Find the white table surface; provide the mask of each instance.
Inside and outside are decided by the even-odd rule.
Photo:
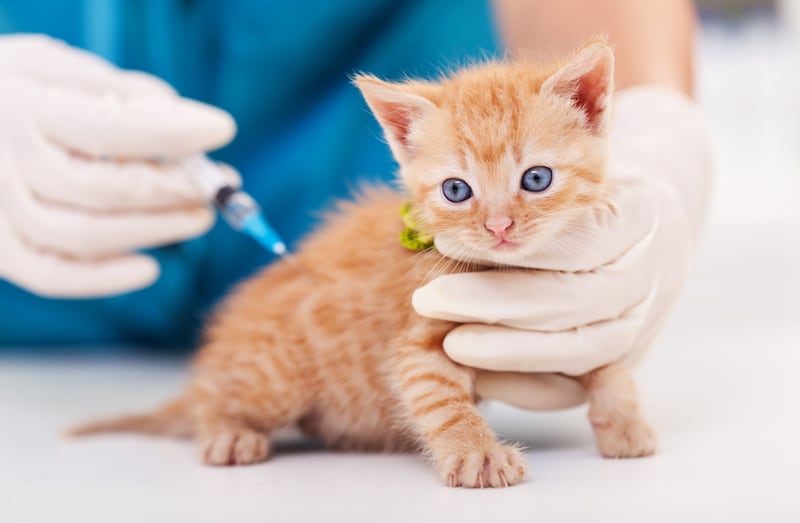
[[[133,436],[111,436],[75,441],[59,437],[59,431],[79,420],[153,406],[178,391],[185,374],[182,362],[153,359],[0,359],[0,521],[142,522],[147,521],[376,521],[395,522],[454,521],[648,521],[800,522],[800,384],[800,180],[798,99],[786,82],[766,75],[739,82],[742,63],[759,64],[757,73],[773,71],[787,56],[765,52],[772,38],[757,34],[746,45],[713,33],[703,46],[704,71],[702,99],[719,134],[721,172],[715,206],[690,283],[667,328],[638,374],[644,405],[661,436],[661,453],[650,459],[610,462],[597,456],[583,409],[547,414],[524,413],[501,405],[490,405],[486,415],[499,433],[526,443],[531,475],[526,483],[506,490],[461,490],[444,488],[422,458],[412,455],[353,455],[287,447],[267,464],[233,469],[208,468],[199,464],[190,443]]]

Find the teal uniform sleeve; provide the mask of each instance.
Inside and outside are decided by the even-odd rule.
[[[354,72],[365,71],[390,79],[412,76],[436,78],[443,69],[495,54],[497,45],[487,0],[350,0],[301,2],[233,0],[143,0],[137,3],[121,0],[25,0],[0,0],[0,33],[42,32],[91,50],[123,67],[147,71],[167,79],[183,94],[221,107],[232,113],[240,128],[236,141],[213,155],[240,169],[246,189],[261,203],[269,220],[291,246],[314,227],[317,217],[337,199],[347,197],[364,181],[390,181],[396,168],[375,122],[349,78]],[[251,240],[218,223],[206,237],[152,251],[162,266],[162,276],[152,287],[129,294],[97,300],[50,300],[37,297],[0,281],[0,347],[32,345],[127,345],[180,348],[191,346],[207,310],[235,283],[274,259]]]

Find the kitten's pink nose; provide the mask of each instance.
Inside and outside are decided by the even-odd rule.
[[[493,233],[499,240],[504,240],[507,234],[509,229],[513,226],[514,222],[512,218],[507,216],[489,217],[485,223],[485,228]]]

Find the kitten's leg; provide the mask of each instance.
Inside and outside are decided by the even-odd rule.
[[[473,394],[474,372],[454,363],[442,351],[443,336],[452,326],[441,322],[427,322],[412,333],[395,361],[395,378],[403,403],[412,422],[442,479],[450,486],[477,487],[501,487],[519,483],[525,475],[525,459],[517,447],[500,444],[475,407]]]
[[[202,424],[196,438],[201,459],[205,464],[218,466],[255,464],[267,460],[271,451],[270,441],[268,435],[245,426],[232,423],[217,423],[209,422]]]
[[[200,399],[196,412],[196,424],[195,441],[200,459],[204,464],[216,466],[241,465],[254,464],[268,460],[271,448],[268,431],[249,422],[250,417],[257,412],[254,405],[247,405],[243,392],[232,387],[220,377],[221,383],[215,383],[214,392],[209,394],[210,387],[206,383],[204,388],[194,387]]]
[[[656,436],[654,431],[644,418],[640,408],[633,380],[629,369],[622,364],[618,363],[604,367],[582,376],[580,380],[587,389],[589,397],[589,418],[593,427],[598,448],[604,457],[614,458],[642,457],[652,455],[656,449]]]

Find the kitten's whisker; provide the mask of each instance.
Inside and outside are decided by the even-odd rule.
[[[431,250],[427,250],[419,253],[410,260],[413,261],[413,265],[408,272],[416,271],[420,264],[422,263],[432,256],[438,255],[435,251]]]
[[[431,280],[436,278],[440,273],[436,273],[441,265],[449,260],[449,258],[442,256],[429,270],[423,280],[425,282],[431,281]]]

